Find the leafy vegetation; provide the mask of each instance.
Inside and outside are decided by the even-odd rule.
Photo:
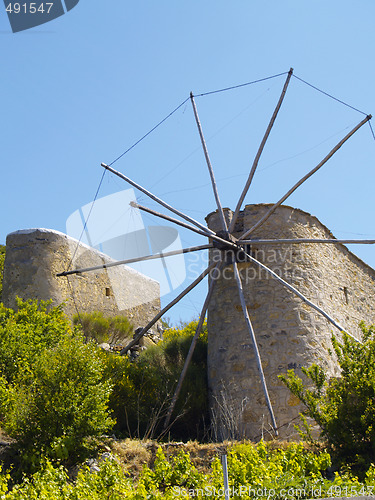
[[[32,372],[32,368],[37,359],[44,350],[51,349],[66,335],[72,335],[73,331],[69,321],[60,308],[52,308],[48,302],[29,301],[25,302],[19,299],[17,303],[17,310],[15,311],[0,304],[0,372],[3,379],[8,383],[14,382],[20,374]]]
[[[115,430],[119,435],[140,438],[152,438],[160,436],[163,432],[163,423],[176,385],[183,367],[184,362],[198,323],[194,321],[185,325],[180,329],[170,329],[165,332],[163,341],[141,353],[136,362],[130,361],[127,357],[123,357],[113,354],[105,354],[107,366],[106,375],[112,382],[114,386],[110,399],[110,406],[113,411],[117,422]],[[173,438],[186,440],[196,438],[202,438],[207,427],[208,420],[206,366],[207,354],[207,330],[205,325],[203,331],[198,340],[174,413],[174,424],[170,431]]]
[[[331,341],[341,369],[341,377],[327,380],[324,370],[314,363],[309,369],[304,368],[303,372],[307,379],[307,384],[291,370],[287,372],[288,376],[281,377],[292,393],[298,397],[306,406],[306,413],[317,422],[332,452],[343,463],[354,466],[356,470],[364,472],[368,469],[369,464],[375,461],[375,326],[367,328],[362,322],[363,344],[357,342],[345,334],[341,344],[334,336]]]
[[[88,341],[87,337],[104,335],[103,324],[123,333],[131,328],[129,322],[123,318],[104,319],[99,313],[85,319],[95,335],[83,334],[79,326],[73,328],[60,308],[53,307],[47,302],[26,301],[18,300],[17,310],[13,311],[0,304],[0,412],[1,426],[16,442],[21,451],[21,467],[25,470],[36,470],[43,456],[53,461],[60,460],[64,463],[71,463],[85,455],[87,440],[113,428],[118,435],[148,437],[160,435],[165,416],[197,323],[186,325],[182,330],[172,329],[166,333],[164,341],[141,353],[136,362],[118,355],[100,350],[95,342]],[[206,400],[206,349],[207,337],[205,331],[199,340],[195,354],[176,408],[176,415],[180,417],[174,427],[174,436],[187,439],[200,433],[199,426],[207,415]],[[199,397],[193,397],[197,390]]]
[[[2,287],[3,275],[4,267],[5,255],[5,251],[6,247],[4,245],[0,245],[0,303],[2,300],[2,291],[3,285]]]
[[[0,417],[2,429],[15,439],[19,457],[12,472],[0,471],[0,497],[12,499],[81,499],[128,498],[133,499],[219,496],[223,489],[222,468],[218,457],[212,461],[210,470],[201,470],[184,449],[171,456],[160,448],[153,463],[146,465],[137,479],[130,477],[116,458],[99,461],[99,469],[92,471],[83,465],[73,483],[64,467],[83,460],[87,452],[94,453],[91,442],[109,430],[114,430],[117,436],[147,438],[160,437],[167,432],[170,439],[208,438],[207,384],[206,380],[207,332],[205,326],[198,342],[174,413],[172,429],[163,430],[163,423],[197,325],[193,322],[166,331],[162,341],[142,352],[136,360],[100,350],[92,339],[103,340],[105,335],[131,332],[130,323],[122,319],[106,319],[98,313],[86,318],[88,327],[84,335],[80,325],[73,327],[60,308],[53,307],[47,302],[19,301],[16,312],[0,304]],[[317,446],[311,451],[302,444],[274,445],[261,442],[256,446],[246,443],[227,445],[229,480],[232,498],[285,498],[296,499],[333,496],[350,496],[371,494],[375,485],[375,419],[375,328],[363,326],[364,344],[360,345],[345,335],[342,343],[333,337],[333,347],[342,371],[341,377],[327,380],[324,371],[317,364],[303,370],[308,384],[291,371],[283,379],[292,392],[305,403],[308,415],[318,423],[328,444],[327,450]],[[327,477],[332,455],[338,472]],[[29,472],[20,482],[20,471]]]
[[[21,455],[22,466],[26,469],[38,467],[42,456],[70,461],[79,457],[84,447],[84,438],[99,435],[114,423],[109,416],[107,405],[111,388],[110,382],[103,379],[104,365],[98,349],[93,343],[86,344],[79,330],[72,330],[69,321],[59,308],[51,308],[48,303],[23,302],[19,299],[17,312],[0,305],[0,412],[2,427],[11,437],[17,440]]]
[[[183,450],[168,456],[159,448],[152,468],[146,465],[136,483],[124,472],[119,462],[112,457],[99,462],[99,470],[90,471],[88,467],[81,467],[75,482],[69,481],[66,470],[46,462],[43,469],[9,491],[8,487],[9,475],[3,472],[0,476],[0,491],[9,500],[34,499],[43,500],[84,499],[101,500],[107,498],[118,500],[125,498],[136,500],[152,498],[159,499],[164,498],[168,500],[193,497],[204,498],[209,497],[213,498],[224,497],[223,473],[218,455],[213,461],[209,471],[201,471],[192,461],[188,453]],[[227,450],[230,497],[246,499],[299,499],[372,494],[375,481],[375,470],[373,465],[362,483],[348,474],[341,476],[337,474],[330,480],[324,477],[324,471],[330,463],[330,456],[325,452],[318,454],[309,451],[301,444],[290,444],[283,448],[274,449],[262,442],[256,446],[246,443],[231,445]]]
[[[133,334],[133,326],[127,318],[123,316],[105,317],[102,312],[98,311],[90,313],[80,313],[80,315],[75,315],[73,319],[74,324],[81,326],[86,339],[88,340],[92,339],[99,343],[108,342],[111,344],[115,344],[122,340],[131,338]]]

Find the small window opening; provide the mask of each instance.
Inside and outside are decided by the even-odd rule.
[[[111,291],[109,287],[106,287],[105,289],[105,293],[106,297],[110,297],[111,295]]]

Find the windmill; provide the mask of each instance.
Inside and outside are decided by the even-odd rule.
[[[255,223],[241,234],[235,229],[244,201],[254,177],[259,161],[284,99],[293,71],[289,69],[280,97],[254,159],[249,175],[234,211],[229,220],[221,203],[213,170],[198,113],[193,93],[189,94],[212,186],[217,208],[217,215],[220,225],[218,230],[214,230],[176,209],[110,165],[102,163],[104,169],[116,175],[166,209],[179,217],[178,219],[133,202],[133,207],[192,231],[208,239],[206,244],[175,251],[155,254],[135,259],[129,259],[90,268],[71,270],[58,274],[62,276],[145,260],[164,258],[177,254],[208,250],[218,256],[196,279],[158,313],[146,326],[138,330],[134,338],[120,353],[124,354],[141,339],[144,334],[163,316],[207,276],[210,276],[208,291],[202,307],[198,324],[180,378],[176,387],[164,425],[168,426],[200,333],[221,272],[228,267],[232,269],[241,306],[243,319],[250,339],[256,362],[258,375],[274,435],[278,435],[278,427],[266,380],[262,359],[244,291],[244,287],[239,270],[239,266],[243,258],[261,269],[311,308],[316,311],[340,332],[347,330],[321,307],[309,299],[295,287],[251,254],[251,245],[297,245],[305,243],[320,245],[353,243],[364,244],[374,244],[375,240],[342,240],[322,238],[260,239],[254,235],[258,229],[262,227],[295,190],[320,169],[341,147],[346,141],[371,119],[371,114],[367,116],[338,142],[336,146],[309,172],[305,175],[275,203],[269,207]]]

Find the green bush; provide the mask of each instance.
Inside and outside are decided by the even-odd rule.
[[[197,325],[197,321],[193,321],[179,329],[172,329],[165,332],[163,341],[141,353],[137,360],[132,362],[126,356],[122,357],[111,354],[106,354],[107,366],[107,377],[113,381],[114,388],[110,398],[110,406],[114,413],[117,423],[115,429],[120,435],[139,438],[148,437],[158,437],[163,431],[162,425],[165,418]],[[170,434],[177,439],[185,439],[202,438],[208,420],[206,367],[207,351],[207,332],[205,326],[196,346],[195,351],[172,418],[175,421]]]
[[[81,326],[87,340],[93,339],[99,343],[108,342],[112,344],[132,338],[133,332],[133,326],[127,318],[123,316],[105,317],[102,312],[97,311],[90,313],[80,313],[80,315],[75,315],[73,319],[74,324]]]
[[[0,303],[2,300],[2,291],[3,285],[2,287],[3,275],[4,268],[5,254],[5,248],[7,248],[3,245],[0,245]]]
[[[159,447],[152,468],[145,466],[137,482],[126,476],[118,462],[112,459],[99,462],[99,470],[92,472],[85,466],[81,469],[75,482],[69,481],[66,471],[47,462],[43,469],[16,486],[10,492],[8,487],[9,475],[0,473],[0,493],[10,500],[87,500],[102,500],[106,499],[119,500],[125,498],[135,500],[149,499],[204,498],[224,498],[223,473],[219,458],[213,460],[211,470],[204,474],[195,467],[188,453],[181,451],[174,455],[167,457]],[[318,454],[306,450],[302,444],[292,443],[276,450],[262,442],[255,446],[248,443],[236,444],[228,448],[227,452],[230,498],[269,500],[300,500],[308,498],[322,498],[340,496],[373,495],[375,480],[375,466],[371,468],[362,484],[354,477],[347,474],[342,476],[335,474],[331,481],[324,477],[324,470],[330,462],[330,456],[325,452]]]
[[[152,469],[145,467],[142,474],[138,485],[139,489],[145,493],[156,495],[161,492],[170,493],[180,491],[181,486],[184,491],[195,491],[200,485],[207,484],[207,477],[199,472],[191,462],[189,454],[181,450],[177,454],[168,460],[160,447],[156,453],[156,458]]]
[[[79,457],[84,450],[84,439],[102,433],[113,425],[107,407],[111,386],[110,382],[103,380],[104,365],[101,354],[95,344],[85,342],[82,333],[77,330],[72,331],[68,321],[59,308],[50,308],[46,303],[26,302],[19,301],[17,312],[0,305],[0,410],[3,429],[12,437],[17,440],[25,469],[37,467],[41,456],[68,461]]]
[[[79,457],[83,450],[84,438],[100,435],[114,424],[109,417],[107,407],[111,387],[109,382],[103,382],[103,367],[93,344],[85,344],[79,335],[65,337],[54,348],[43,351],[34,364],[32,373],[20,375],[13,384],[3,384],[0,393],[2,401],[1,406],[4,414],[3,427],[9,435],[17,440],[23,455],[27,460],[45,455],[54,459],[71,460]]]
[[[36,360],[43,350],[54,347],[65,335],[73,333],[70,322],[60,308],[52,308],[49,302],[23,301],[18,299],[16,312],[0,303],[0,375],[8,382],[12,382],[20,373],[24,374],[31,371]]]
[[[77,480],[73,483],[69,479],[67,472],[63,467],[57,467],[47,461],[44,465],[41,471],[35,472],[31,478],[25,477],[22,482],[14,487],[9,491],[7,485],[8,478],[4,475],[0,480],[0,492],[7,493],[6,499],[13,500],[99,500],[111,499],[112,500],[122,500],[125,498],[141,499],[142,497],[134,495],[134,488],[132,482],[126,477],[119,464],[114,460],[108,459],[101,463],[99,471],[91,472],[88,467],[82,467],[78,474]]]
[[[288,387],[306,406],[306,414],[314,419],[320,427],[323,435],[339,460],[347,464],[351,464],[363,470],[367,470],[369,464],[375,461],[375,327],[366,328],[362,322],[363,344],[358,343],[350,337],[344,334],[342,344],[333,336],[332,342],[341,370],[341,376],[327,380],[324,370],[316,364],[302,370],[309,382],[305,384],[292,370],[288,371],[288,376],[280,377]]]

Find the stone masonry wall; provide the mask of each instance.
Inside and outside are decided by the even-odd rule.
[[[7,307],[16,307],[16,295],[25,300],[30,299],[52,300],[54,305],[62,305],[69,318],[78,312],[89,312],[100,310],[107,315],[126,315],[135,327],[144,326],[160,311],[160,294],[159,283],[124,265],[65,277],[59,277],[55,275],[66,270],[74,254],[74,262],[70,268],[84,268],[112,262],[109,257],[84,245],[60,232],[44,229],[29,229],[9,234],[6,241],[6,256],[4,268],[3,301]]]
[[[244,262],[239,265],[248,309],[257,339],[269,392],[281,438],[297,437],[293,427],[302,408],[296,399],[277,377],[293,367],[301,377],[301,366],[308,366],[315,362],[323,366],[328,376],[337,374],[336,358],[329,356],[330,338],[334,328],[326,319],[253,263]],[[231,266],[227,266],[218,280],[208,313],[208,373],[210,400],[218,430],[219,437],[228,437],[232,433],[253,439],[266,438],[270,427],[270,420],[258,374],[251,339],[244,322],[238,291]],[[361,334],[358,324],[362,319],[368,324],[375,323],[375,271],[340,244],[325,244],[257,245],[255,241],[251,248],[252,255],[273,270],[323,309],[349,332],[359,338]],[[299,238],[334,238],[329,230],[314,217],[300,210],[281,205],[264,225],[251,235],[252,239]],[[240,215],[235,230],[236,237],[254,225],[268,209],[269,205],[248,205]],[[209,227],[215,230],[221,229],[219,217],[216,212],[207,217]],[[226,219],[230,221],[233,213],[225,208]],[[215,250],[210,253],[213,260],[219,250]]]

